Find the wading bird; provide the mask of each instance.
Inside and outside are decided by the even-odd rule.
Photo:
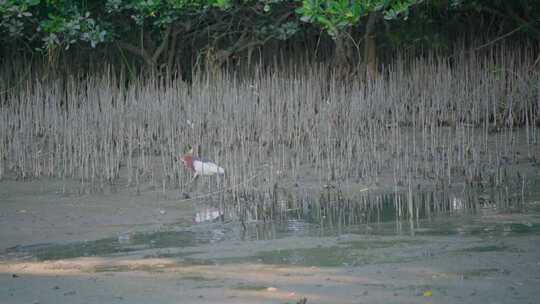
[[[192,183],[199,175],[223,175],[225,172],[223,168],[219,166],[215,163],[205,158],[200,158],[193,156],[193,149],[190,149],[187,153],[178,157],[178,160],[182,162],[185,167],[195,173],[191,181]]]

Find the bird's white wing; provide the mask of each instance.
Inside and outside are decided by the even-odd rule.
[[[194,168],[196,173],[200,175],[207,175],[224,174],[224,169],[216,164],[212,162],[205,162],[197,160],[196,159],[193,163]]]

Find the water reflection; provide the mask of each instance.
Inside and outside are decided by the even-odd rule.
[[[268,204],[264,202],[244,205],[236,208],[237,212],[235,216],[249,222],[282,222],[296,224],[301,221],[330,228],[342,228],[353,225],[381,223],[391,221],[404,222],[411,222],[414,229],[418,220],[427,219],[443,214],[448,215],[457,215],[476,214],[480,210],[490,209],[519,211],[523,207],[522,198],[519,194],[513,196],[503,189],[499,191],[495,190],[487,191],[477,188],[468,187],[453,191],[445,190],[426,192],[394,193],[377,194],[365,193],[353,194],[346,197],[341,191],[334,189],[327,189],[318,197],[306,197],[290,202],[285,206],[281,204]]]
[[[224,215],[223,211],[215,208],[209,207],[208,207],[199,211],[195,214],[194,221],[196,223],[210,222],[218,219]]]
[[[285,204],[264,205],[264,203],[247,205],[198,205],[199,209],[194,218],[195,225],[187,228],[169,227],[170,230],[139,233],[131,232],[122,233],[114,237],[88,242],[82,242],[67,244],[44,244],[25,246],[18,246],[8,249],[8,253],[33,256],[39,260],[50,260],[89,256],[99,256],[152,249],[179,248],[186,248],[227,241],[271,240],[289,237],[315,237],[338,236],[347,234],[380,236],[393,235],[419,236],[428,235],[455,235],[494,236],[540,234],[540,227],[538,213],[532,214],[517,221],[515,214],[524,209],[523,198],[518,195],[510,196],[507,191],[475,189],[471,188],[458,192],[444,191],[380,194],[364,193],[347,197],[336,189],[325,190],[317,199],[301,198],[295,201],[289,201]],[[287,255],[286,260],[295,260],[295,254]],[[528,213],[534,213],[535,206]],[[240,225],[238,221],[243,221],[245,225]]]

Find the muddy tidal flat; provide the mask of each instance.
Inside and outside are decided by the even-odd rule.
[[[0,189],[0,303],[344,303],[536,303],[539,295],[540,273],[540,191],[529,190],[520,208],[502,209],[487,205],[471,210],[457,208],[444,213],[407,220],[390,219],[352,224],[342,224],[291,217],[267,222],[250,221],[243,225],[224,216],[219,209],[200,201],[179,200],[173,194],[165,195],[150,191],[135,195],[128,189],[93,195],[66,194],[60,191],[61,185],[55,180],[41,179],[32,181],[2,181]]]

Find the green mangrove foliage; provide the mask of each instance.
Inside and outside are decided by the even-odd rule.
[[[330,46],[331,56],[339,66],[350,67],[363,62],[371,73],[376,73],[380,49],[408,47],[446,49],[456,39],[463,38],[463,33],[506,38],[518,33],[534,41],[540,41],[540,2],[529,0],[512,1],[468,0],[364,0],[360,1],[340,0],[97,0],[93,1],[49,0],[0,0],[0,54],[6,56],[17,54],[44,54],[53,59],[76,50],[76,56],[100,56],[105,53],[126,62],[138,64],[156,70],[178,70],[185,75],[200,64],[212,68],[243,60],[249,63],[254,56],[264,52],[275,55],[279,49],[298,50],[301,45],[304,51],[316,54],[320,43]]]

